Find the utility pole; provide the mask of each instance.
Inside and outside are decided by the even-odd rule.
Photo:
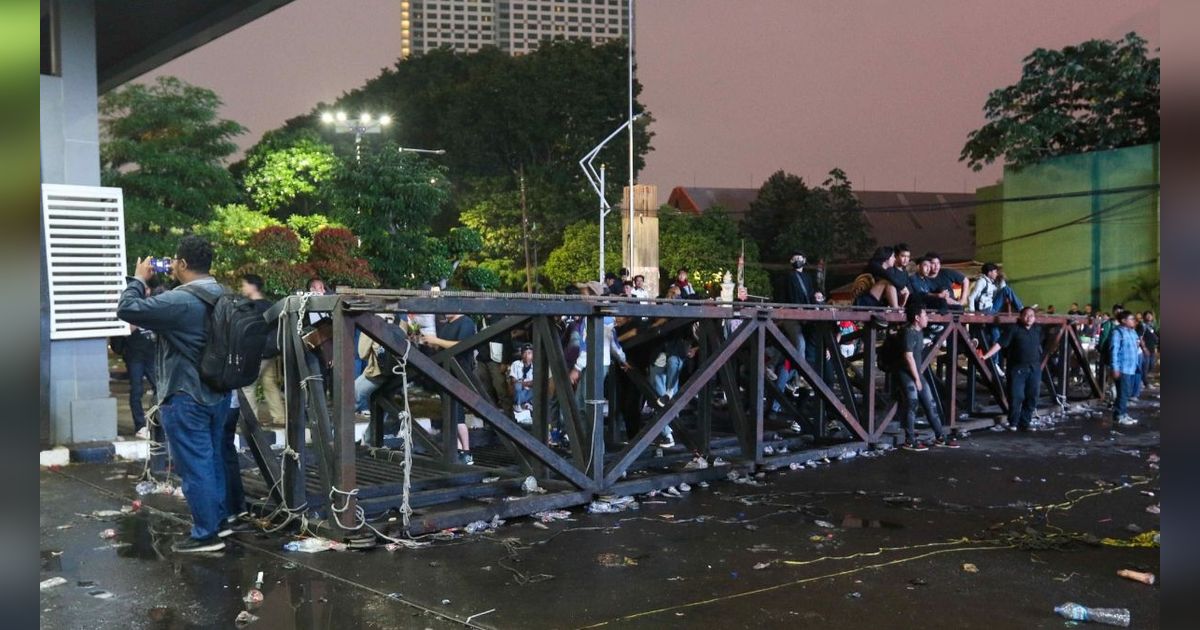
[[[635,172],[634,167],[635,154],[634,139],[634,40],[635,36],[634,9],[635,0],[629,0],[628,72],[628,170],[629,184],[628,193],[629,269],[633,272],[637,265],[634,234],[635,230],[634,211]]]
[[[527,293],[532,293],[532,270],[530,264],[530,253],[528,235],[528,220],[525,184],[522,165],[520,168],[520,195],[522,218],[522,234],[525,262],[526,275],[527,279],[526,286]]]

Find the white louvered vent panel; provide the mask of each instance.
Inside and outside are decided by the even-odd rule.
[[[120,294],[126,286],[125,251],[122,189],[117,188],[42,184],[42,207],[51,319],[51,339],[99,338],[129,334],[129,326],[115,317]]]

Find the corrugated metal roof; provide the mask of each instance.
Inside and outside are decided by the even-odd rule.
[[[947,262],[972,260],[975,250],[973,218],[975,213],[975,194],[969,193],[888,191],[854,191],[855,196],[863,206],[873,239],[882,245],[904,242],[912,248],[916,257],[929,251],[937,251]],[[751,188],[714,188],[676,187],[672,191],[667,203],[683,212],[697,213],[716,205],[726,208],[735,220],[740,221],[748,211],[751,203],[757,196],[758,190]]]

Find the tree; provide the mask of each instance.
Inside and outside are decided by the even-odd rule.
[[[214,275],[225,276],[234,272],[249,261],[249,246],[252,238],[267,227],[282,226],[279,221],[265,213],[251,209],[243,204],[231,204],[215,207],[212,220],[196,229],[197,233],[207,238],[214,248]]]
[[[101,178],[103,185],[123,188],[126,208],[127,250],[131,258],[148,255],[166,255],[173,251],[178,238],[196,222],[208,220],[215,206],[236,201],[238,192],[234,179],[223,166],[223,160],[237,150],[232,138],[245,130],[240,124],[216,116],[222,100],[211,90],[193,86],[173,77],[160,77],[153,85],[133,84],[106,94],[99,102],[101,141]]]
[[[597,280],[599,268],[599,224],[595,221],[580,221],[567,227],[563,236],[561,245],[550,253],[541,271],[550,283],[552,291],[560,292],[567,286],[576,282]],[[605,272],[617,272],[621,266],[620,221],[613,212],[606,221],[605,264]]]
[[[1055,156],[1159,142],[1160,59],[1147,57],[1147,41],[1131,31],[1122,40],[1091,40],[1059,50],[1037,49],[1025,58],[1021,79],[1016,84],[990,92],[984,107],[987,124],[970,133],[959,159],[977,171],[1003,157],[1006,164],[1018,168]]]
[[[256,208],[281,218],[296,214],[303,215],[316,213],[326,196],[326,187],[339,163],[331,145],[322,141],[314,130],[285,131],[270,131],[248,152],[242,172],[242,185],[248,198]]]
[[[443,169],[413,154],[399,152],[394,144],[386,144],[378,150],[364,152],[361,161],[353,160],[344,162],[335,173],[333,180],[336,203],[334,218],[348,227],[361,238],[363,252],[384,285],[390,287],[415,287],[449,277],[452,270],[451,253],[446,244],[430,236],[430,223],[450,194]]]
[[[664,278],[672,278],[678,268],[689,268],[691,281],[700,286],[718,284],[722,281],[724,272],[729,271],[736,278],[737,260],[745,246],[745,280],[749,293],[762,296],[770,294],[770,284],[767,272],[758,266],[758,248],[755,242],[747,241],[739,236],[736,225],[723,208],[716,206],[708,209],[698,216],[684,214],[664,205],[659,211],[659,265],[662,269]]]
[[[747,238],[761,244],[762,255],[767,260],[785,262],[793,251],[801,251],[809,260],[850,261],[864,259],[873,245],[863,211],[844,172],[834,168],[820,187],[809,188],[800,177],[779,170],[764,182],[742,225],[742,232]]]

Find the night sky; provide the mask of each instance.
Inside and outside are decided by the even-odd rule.
[[[772,172],[781,168],[819,184],[833,166],[844,169],[857,189],[958,192],[993,183],[1001,174],[997,165],[975,174],[957,159],[969,131],[983,124],[982,106],[988,92],[1018,79],[1022,58],[1037,47],[1058,48],[1093,38],[1119,38],[1132,29],[1159,46],[1158,0],[1008,0],[992,2],[953,0],[890,1],[880,0],[640,0],[636,6],[638,79],[646,86],[642,99],[654,117],[654,149],[638,182],[658,184],[661,203],[675,185],[756,187]],[[139,79],[168,73],[218,92],[226,103],[223,113],[251,130],[238,140],[243,147],[253,144],[261,134],[322,101],[329,102],[395,63],[399,55],[399,2],[380,0],[298,0]]]

